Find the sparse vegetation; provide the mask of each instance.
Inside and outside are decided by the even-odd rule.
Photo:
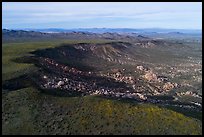
[[[2,80],[5,87],[5,82],[12,85],[12,80],[17,79],[20,85],[25,82],[24,86],[14,89],[2,88],[2,130],[3,134],[84,134],[134,134],[139,135],[143,134],[148,135],[169,134],[173,135],[180,134],[185,135],[202,134],[202,112],[184,110],[177,107],[157,105],[148,103],[144,104],[132,100],[124,99],[105,98],[98,96],[85,96],[81,97],[77,96],[73,97],[69,96],[57,96],[52,94],[48,94],[34,85],[35,84],[26,80],[23,76],[30,76],[34,73],[43,71],[40,67],[31,62],[25,63],[24,57],[34,56],[30,54],[43,49],[52,49],[49,51],[54,51],[70,44],[83,43],[90,43],[94,44],[101,43],[109,43],[111,40],[71,40],[57,39],[59,40],[32,42],[23,42],[3,43],[2,48]],[[159,70],[153,69],[155,73],[167,73],[169,71],[169,67],[174,66],[181,69],[184,66],[176,66],[185,60],[184,56],[177,56],[171,53],[175,48],[162,48],[143,48],[135,46],[130,49],[126,49],[122,47],[114,47],[110,45],[100,49],[95,53],[102,59],[95,58],[95,56],[90,56],[77,62],[80,64],[76,64],[73,60],[70,62],[55,54],[57,60],[64,64],[70,65],[74,65],[79,68],[83,68],[82,62],[86,65],[88,64],[93,67],[97,66],[95,72],[99,72],[105,74],[116,68],[120,70],[124,70],[125,75],[135,77],[139,77],[145,74],[136,69],[137,65],[146,65],[150,68],[161,66]],[[147,80],[138,81],[138,85],[148,93],[152,88],[156,89],[159,84],[155,86]],[[177,92],[182,92],[176,89],[169,92],[171,96],[167,96],[163,95],[154,97],[157,99],[166,100],[172,100],[172,96]],[[181,79],[177,77],[170,80],[180,82],[184,79],[188,78],[191,83],[190,75],[185,73],[186,77]],[[191,99],[180,97],[179,100],[186,103],[196,99],[191,97]],[[137,56],[129,56],[133,61],[126,58],[122,60],[125,55],[130,55],[133,53]],[[110,62],[106,60],[109,55],[114,59]],[[124,61],[124,64],[119,64],[117,60]],[[181,89],[196,89],[194,88],[182,87]],[[184,51],[188,54],[190,50],[188,49]],[[200,72],[195,73],[199,78]],[[201,88],[200,83],[195,87]],[[191,68],[186,65],[192,73],[193,72]],[[197,54],[193,53],[197,59]],[[198,69],[200,65],[195,65]],[[177,59],[175,63],[173,59]],[[186,70],[185,65],[183,70]],[[124,55],[120,57],[117,55]],[[198,102],[203,100],[201,98]],[[60,90],[56,92],[62,92]]]

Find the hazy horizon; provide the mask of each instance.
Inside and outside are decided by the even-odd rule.
[[[203,30],[201,29],[186,29],[172,28],[122,28],[124,27],[118,28],[109,28],[103,27],[99,28],[93,27],[92,28],[88,27],[89,28],[1,28],[4,29],[8,29],[19,30],[23,29],[21,30],[30,29],[58,29],[67,30],[82,29],[136,29],[134,30],[139,29],[137,30],[148,29],[146,30],[151,29],[158,29],[159,31],[159,29],[163,30],[167,29],[166,30],[170,29],[168,30]]]

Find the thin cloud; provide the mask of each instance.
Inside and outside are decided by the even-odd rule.
[[[103,2],[99,3],[86,3],[76,2],[78,3],[70,2],[63,3],[51,2],[44,2],[40,3],[36,2],[32,3],[21,2],[17,3],[3,2],[2,11],[3,27],[12,28],[18,27],[29,26],[29,24],[35,24],[45,28],[50,27],[49,24],[60,23],[61,26],[67,26],[66,23],[68,23],[70,27],[75,27],[77,23],[79,28],[84,26],[85,22],[86,23],[90,24],[90,27],[95,26],[111,27],[118,26],[126,26],[137,27],[142,26],[145,24],[147,28],[153,25],[149,25],[154,23],[155,27],[171,26],[171,24],[169,23],[176,24],[177,22],[177,26],[181,26],[184,28],[191,28],[196,27],[201,29],[202,19],[202,4],[200,3],[162,3],[161,2],[157,3],[145,3],[141,2],[137,3],[119,3],[107,3]],[[183,24],[184,20],[186,23]],[[151,22],[147,24],[146,22]]]

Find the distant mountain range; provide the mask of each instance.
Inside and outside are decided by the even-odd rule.
[[[42,40],[63,39],[72,39],[77,40],[82,39],[80,40],[86,39],[93,40],[97,39],[116,40],[126,40],[130,41],[152,39],[159,39],[163,38],[168,39],[174,38],[172,39],[189,39],[193,38],[197,40],[201,41],[202,37],[202,32],[198,30],[190,30],[162,29],[115,29],[101,28],[79,29],[56,29],[50,28],[52,29],[26,29],[20,30],[2,29],[2,38],[3,42],[21,41],[34,40]]]
[[[140,35],[136,33],[130,33],[126,35],[124,33],[123,35],[115,32],[94,33],[93,32],[83,31],[60,31],[56,29],[51,31],[51,30],[44,31],[40,30],[16,30],[2,29],[2,38],[3,42],[19,41],[36,40],[46,40],[61,39],[80,40],[86,39],[93,40],[99,39],[112,40],[143,40],[148,39],[148,37]]]
[[[82,32],[99,33],[104,33],[108,32],[113,33],[144,33],[172,33],[179,34],[183,33],[194,34],[192,33],[201,34],[202,32],[202,30],[198,30],[184,29],[169,29],[153,28],[142,29],[126,28],[84,28],[68,29],[55,28],[39,29],[33,29],[27,28],[29,29],[22,29],[20,30],[33,31],[44,32],[48,33],[52,33],[69,32]]]

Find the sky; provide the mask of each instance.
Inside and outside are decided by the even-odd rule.
[[[2,28],[13,29],[18,29],[31,28],[35,29],[50,28],[62,28],[66,29],[81,28],[161,28],[184,29],[202,29],[202,2],[2,2]]]

